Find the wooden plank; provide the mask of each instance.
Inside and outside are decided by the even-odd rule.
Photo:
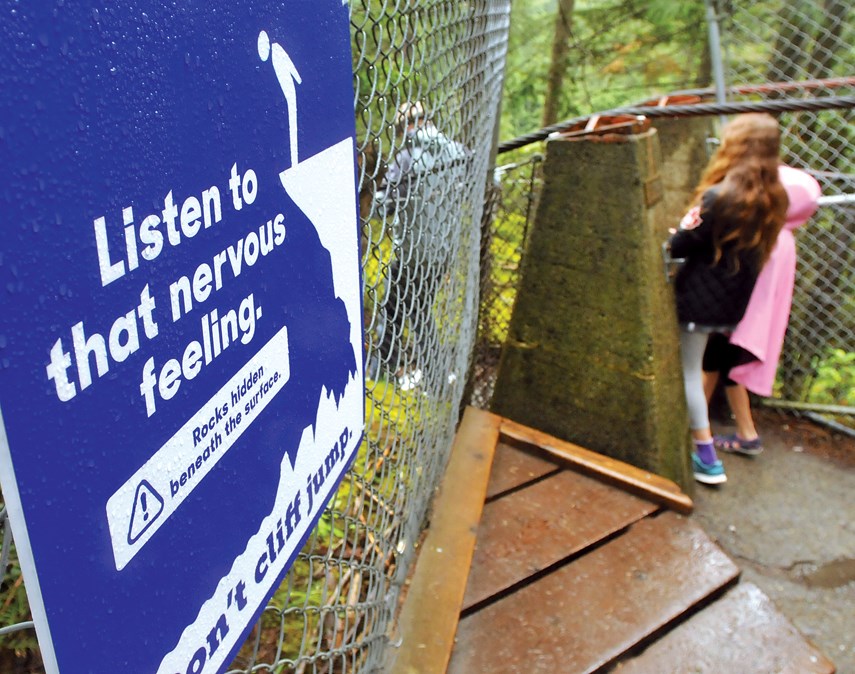
[[[691,513],[693,506],[691,499],[672,481],[618,460],[607,457],[534,429],[503,418],[501,428],[502,435],[540,448],[550,456],[587,473],[621,486],[678,512],[685,514]]]
[[[562,472],[487,504],[482,515],[476,546],[463,603],[464,610],[508,588],[532,575],[588,547],[606,537],[657,510],[658,506],[601,482],[571,471]]]
[[[749,583],[742,583],[721,598],[655,642],[639,656],[619,664],[616,671],[622,674],[681,674],[685,672],[696,674],[719,674],[723,672],[774,672],[778,674],[834,674],[835,665],[812,645],[775,607],[771,600],[757,587]]]
[[[623,653],[738,577],[738,569],[696,524],[670,511],[656,517],[648,517],[632,526],[628,532],[533,583],[462,619],[458,625],[457,640],[448,671],[452,674],[483,672],[497,674],[555,672],[592,673],[612,662]]]
[[[429,532],[423,544],[398,625],[402,644],[390,670],[394,674],[439,674],[445,671],[452,648],[488,481],[501,418],[489,413],[468,407],[456,435],[448,467],[433,508]]]
[[[497,447],[493,462],[491,474],[487,489],[486,496],[490,498],[533,481],[552,472],[559,470],[559,466],[555,463],[546,460],[528,451],[500,442]]]

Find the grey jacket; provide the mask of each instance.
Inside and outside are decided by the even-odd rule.
[[[447,254],[451,247],[454,228],[459,226],[462,200],[469,154],[462,145],[438,131],[434,125],[428,123],[408,132],[404,146],[396,154],[387,169],[385,183],[377,195],[377,202],[385,213],[392,216],[392,237],[400,258],[409,263],[437,259]]]

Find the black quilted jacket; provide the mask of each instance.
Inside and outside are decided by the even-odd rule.
[[[707,191],[702,198],[700,224],[692,230],[680,230],[671,237],[670,244],[672,257],[687,259],[675,278],[675,286],[678,320],[684,326],[693,323],[698,326],[722,328],[735,326],[743,316],[759,272],[756,252],[740,252],[738,270],[734,262],[733,246],[725,246],[718,262],[713,266],[714,249],[712,242],[712,233],[717,211],[715,202],[718,189],[714,187]]]

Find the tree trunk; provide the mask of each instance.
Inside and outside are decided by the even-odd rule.
[[[843,28],[846,24],[850,3],[846,0],[825,0],[823,4],[823,15],[825,19],[821,27],[811,54],[811,59],[809,69],[810,74],[813,78],[820,79],[831,77],[831,67],[834,56],[845,46],[840,41]]]
[[[810,32],[806,25],[807,18],[802,3],[785,3],[780,15],[780,29],[772,53],[772,59],[770,63],[766,78],[768,82],[783,82],[801,79],[798,75],[801,68],[805,66],[806,55],[805,48]]]
[[[843,52],[847,47],[841,39],[843,29],[846,25],[850,2],[846,0],[824,0],[823,5],[824,20],[818,30],[806,65],[810,78],[821,79],[832,77],[835,56]],[[794,115],[794,135],[804,143],[809,145],[822,135],[821,117],[818,112]],[[818,169],[832,170],[844,161],[841,149],[834,144],[826,144],[819,147],[811,147],[809,152],[817,154],[813,161]],[[826,90],[812,95],[827,95]],[[809,154],[802,151],[802,157]]]
[[[542,125],[549,126],[558,122],[558,116],[560,95],[568,63],[569,49],[569,40],[571,33],[574,0],[558,0],[558,9],[556,14],[555,27],[552,45],[552,52],[543,112]]]
[[[701,50],[696,82],[696,86],[700,88],[708,87],[713,84],[712,63],[712,59],[709,38],[703,42],[704,47]]]

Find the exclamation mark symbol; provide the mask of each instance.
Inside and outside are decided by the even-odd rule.
[[[147,495],[144,491],[140,496],[142,511],[143,509],[143,521],[147,521],[149,517],[149,514],[147,506]]]
[[[161,515],[164,511],[164,503],[163,499],[147,480],[141,480],[135,492],[132,504],[131,519],[128,534],[128,545],[133,545],[142,535],[146,530],[159,520]]]

